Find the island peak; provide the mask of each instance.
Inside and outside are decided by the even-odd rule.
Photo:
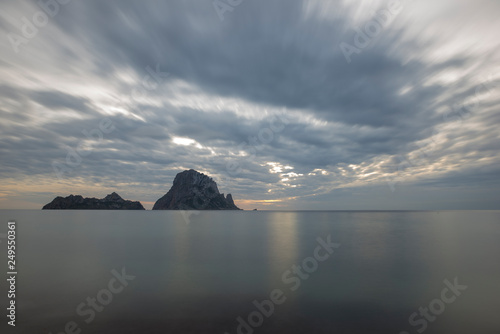
[[[240,210],[234,203],[233,199],[231,194],[224,195],[219,192],[216,182],[210,177],[193,169],[180,172],[175,176],[172,187],[164,196],[157,200],[153,207],[153,210]]]

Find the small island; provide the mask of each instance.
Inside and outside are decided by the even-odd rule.
[[[115,192],[114,192],[101,199],[95,198],[85,198],[79,195],[70,195],[66,197],[58,196],[51,202],[43,206],[42,210],[119,210],[146,210],[139,201],[135,201],[125,200]]]

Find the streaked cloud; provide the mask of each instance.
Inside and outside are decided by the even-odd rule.
[[[4,37],[0,42],[0,138],[1,165],[0,208],[38,208],[56,195],[78,194],[100,197],[113,190],[130,199],[153,202],[166,192],[177,172],[191,167],[215,177],[222,192],[232,192],[244,208],[317,209],[499,208],[484,194],[499,194],[499,157],[500,43],[498,39],[500,4],[494,1],[401,1],[401,8],[348,63],[340,46],[342,42],[354,45],[357,34],[389,6],[389,1],[246,1],[220,19],[211,1],[73,1],[61,6],[16,53],[8,36],[23,35],[23,28],[42,9],[35,1],[2,3],[0,30]],[[68,164],[67,159],[74,164],[59,178],[53,164]],[[105,119],[115,130],[99,135],[99,126]]]

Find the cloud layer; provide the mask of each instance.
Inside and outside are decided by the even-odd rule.
[[[213,1],[71,1],[65,5],[54,1],[1,4],[0,27],[2,34],[0,60],[1,167],[0,206],[4,208],[37,208],[57,195],[78,194],[100,197],[112,191],[149,205],[168,190],[175,174],[190,167],[214,176],[222,192],[233,192],[236,202],[245,208],[299,209],[381,209],[500,208],[490,197],[499,194],[499,113],[500,51],[498,38],[500,5],[492,1],[409,1],[316,2],[294,1],[243,1],[218,14]]]

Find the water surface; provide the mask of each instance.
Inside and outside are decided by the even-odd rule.
[[[189,215],[174,211],[42,211],[2,210],[0,233],[6,233],[6,223],[10,218],[17,221],[17,305],[17,327],[9,328],[4,314],[0,329],[18,333],[64,333],[66,323],[75,322],[82,333],[237,333],[238,316],[248,322],[252,313],[254,323],[259,320],[253,301],[269,300],[271,291],[278,289],[283,292],[282,301],[269,317],[263,316],[260,326],[242,329],[242,333],[392,333],[424,331],[428,333],[500,333],[500,211],[386,212],[337,212],[319,211],[285,212],[212,211]],[[112,269],[135,277],[118,293],[111,293],[112,299],[91,319],[87,298],[108,298],[106,290],[114,276]],[[319,238],[326,239],[341,245],[314,269],[313,259]],[[439,310],[445,280],[455,281],[468,287],[449,304],[442,302],[445,310]],[[304,259],[310,267],[306,278],[301,278],[290,269],[304,264]],[[428,307],[431,302],[439,314],[430,314],[432,321],[419,314],[419,307]],[[6,281],[2,279],[0,304],[4,311],[6,307]],[[6,263],[6,239],[1,239],[1,261]],[[415,311],[417,324],[412,326],[408,319]],[[83,302],[85,315],[78,314],[77,309]]]

